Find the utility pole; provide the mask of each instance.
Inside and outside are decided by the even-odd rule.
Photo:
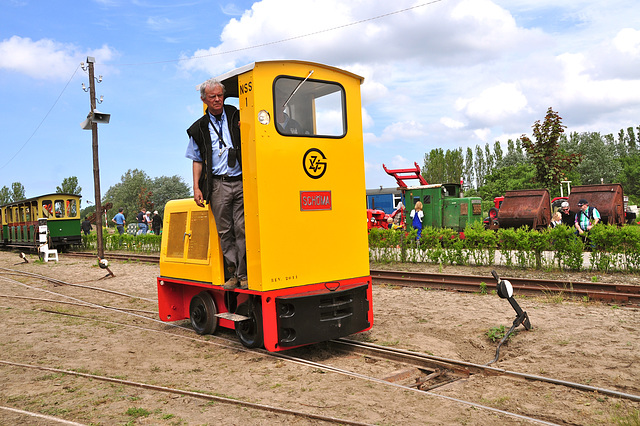
[[[94,189],[96,213],[97,247],[97,254],[100,259],[104,258],[103,234],[102,219],[102,211],[100,185],[98,138],[98,126],[96,122],[92,120],[92,140],[93,162],[94,185]],[[90,94],[91,104],[91,116],[93,116],[96,107],[95,86],[95,81],[94,68],[95,58],[91,57],[87,57],[87,61],[89,68]]]
[[[100,259],[104,259],[103,230],[103,215],[101,201],[100,181],[98,147],[98,123],[109,123],[109,114],[100,113],[96,111],[96,106],[95,83],[102,81],[102,75],[96,80],[94,70],[95,57],[87,57],[87,63],[89,75],[89,83],[90,103],[91,109],[86,121],[81,124],[83,129],[87,129],[89,124],[92,131],[93,172],[94,176],[94,189],[96,213],[97,249],[97,254]],[[83,83],[83,90],[87,90]],[[103,101],[101,96],[100,102]]]

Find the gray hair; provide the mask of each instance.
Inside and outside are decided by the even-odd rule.
[[[205,90],[208,88],[212,88],[216,86],[218,86],[222,87],[223,91],[223,95],[226,94],[226,89],[224,85],[218,80],[214,78],[211,78],[200,85],[200,93],[201,99],[205,99]]]

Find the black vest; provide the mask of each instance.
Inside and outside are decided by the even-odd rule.
[[[187,130],[188,135],[193,138],[200,152],[203,165],[203,171],[199,179],[198,185],[206,201],[211,204],[210,183],[212,180],[212,142],[209,127],[209,113],[207,108],[206,113],[199,119],[194,122]],[[224,110],[227,117],[228,126],[232,139],[232,145],[236,150],[237,160],[242,168],[241,155],[240,130],[239,124],[240,116],[238,109],[231,105],[224,105]]]

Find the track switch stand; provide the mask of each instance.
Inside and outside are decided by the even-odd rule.
[[[508,338],[515,328],[522,324],[526,330],[531,330],[532,328],[527,312],[522,310],[518,303],[516,301],[513,296],[513,288],[511,284],[508,280],[501,280],[495,270],[491,272],[497,283],[497,292],[500,298],[506,298],[516,312],[516,317],[513,322],[512,326],[499,343],[496,352],[495,359],[486,365],[490,365],[498,360],[500,347]]]

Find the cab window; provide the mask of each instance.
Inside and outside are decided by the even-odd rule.
[[[341,138],[345,136],[347,128],[344,89],[338,83],[284,76],[280,76],[274,82],[274,125],[279,133],[286,136],[317,136]]]
[[[64,200],[55,200],[54,205],[55,212],[55,216],[56,218],[60,218],[65,216],[65,207]]]
[[[48,218],[52,216],[53,212],[53,205],[51,200],[43,200],[42,203],[42,211],[43,217]]]
[[[76,217],[77,215],[77,204],[75,199],[70,199],[66,201],[67,212],[69,217]]]

